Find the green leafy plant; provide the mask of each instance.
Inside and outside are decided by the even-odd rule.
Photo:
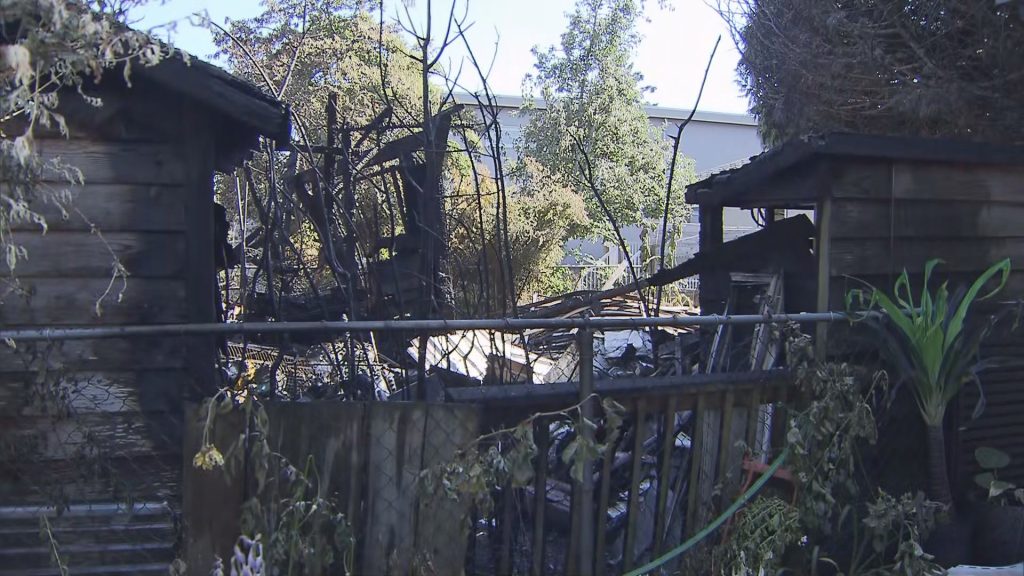
[[[980,467],[985,471],[974,476],[974,482],[984,490],[987,498],[991,501],[998,501],[1002,503],[1006,503],[1008,495],[1012,495],[1017,501],[1024,503],[1024,488],[1019,488],[1012,483],[998,478],[999,471],[1007,467],[1011,461],[1010,456],[1003,451],[990,447],[979,447],[974,451],[975,458]]]
[[[851,576],[901,574],[916,575],[940,573],[938,568],[920,545],[934,526],[940,504],[927,500],[922,493],[893,496],[877,488],[863,467],[864,452],[879,439],[875,412],[886,408],[878,399],[888,398],[889,382],[886,374],[850,364],[815,362],[811,353],[812,342],[793,325],[783,328],[788,358],[794,370],[802,408],[790,406],[786,442],[789,454],[786,465],[798,488],[792,505],[772,494],[764,494],[753,500],[739,517],[730,537],[714,552],[719,573],[734,575],[842,573]],[[693,567],[692,574],[707,574],[706,565]]]
[[[898,370],[901,380],[909,383],[928,433],[929,480],[930,497],[949,505],[952,501],[946,462],[943,422],[948,404],[968,382],[979,383],[977,373],[992,364],[979,359],[979,347],[997,319],[993,315],[988,322],[967,322],[973,303],[992,297],[1002,289],[1010,275],[1010,259],[1005,259],[993,265],[980,275],[968,289],[961,288],[951,294],[945,281],[933,292],[928,288],[933,269],[942,261],[935,258],[926,264],[920,297],[915,301],[908,273],[905,269],[895,283],[891,297],[882,290],[869,285],[870,298],[861,290],[851,291],[847,296],[847,307],[868,311],[881,310],[881,315],[868,314],[861,318],[883,338],[883,351]],[[998,278],[998,285],[984,294],[982,290],[992,278]]]

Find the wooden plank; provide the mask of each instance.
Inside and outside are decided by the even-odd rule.
[[[1024,237],[1024,204],[997,204],[978,201],[902,201],[851,199],[833,201],[833,238],[979,238]]]
[[[508,480],[501,488],[501,514],[499,523],[501,544],[497,572],[498,576],[513,576],[512,562],[515,518],[515,512],[512,482]]]
[[[368,487],[366,502],[366,520],[362,543],[362,566],[357,569],[358,573],[386,575],[403,575],[411,573],[416,532],[417,482],[422,461],[423,437],[426,418],[426,405],[419,403],[374,403],[370,405],[369,422]]]
[[[685,534],[691,536],[696,533],[699,528],[697,519],[699,506],[698,491],[701,464],[703,457],[704,430],[705,426],[707,396],[703,394],[697,397],[697,404],[694,410],[694,433],[691,440],[690,461],[690,476],[688,484],[688,501],[685,519]]]
[[[216,148],[213,127],[217,125],[217,119],[207,112],[187,107],[183,119],[187,135],[175,148],[187,172],[185,179],[187,193],[184,197],[185,215],[187,224],[185,254],[187,269],[185,273],[186,291],[190,323],[219,322],[215,305],[218,297],[214,253],[215,240],[214,236],[213,177]],[[217,356],[217,339],[207,335],[188,337],[186,343],[193,383],[197,388],[196,394],[211,395],[217,388],[215,369]]]
[[[469,520],[471,502],[452,500],[442,493],[426,494],[419,491],[419,501],[418,524],[416,529],[415,556],[419,562],[426,562],[438,574],[458,574],[462,572],[465,562],[468,540],[472,532]],[[480,434],[481,412],[478,406],[465,406],[446,404],[430,404],[427,409],[426,427],[423,436],[422,469],[428,469],[451,461],[458,450],[465,448]],[[509,490],[509,502],[513,496]]]
[[[1013,269],[1024,267],[1024,238],[935,238],[931,239],[898,240],[836,239],[832,244],[830,265],[824,268],[832,277],[878,275],[896,273],[905,268],[911,271],[923,270],[926,261],[940,256],[945,262],[940,269],[944,272],[967,272],[984,270],[988,266],[1005,257],[1011,257]]]
[[[645,401],[641,399],[636,404],[633,443],[631,457],[632,462],[631,467],[629,498],[625,546],[623,552],[623,572],[630,571],[636,564],[638,553],[636,547],[638,532],[638,525],[641,514],[640,499],[640,493],[642,477],[642,467],[643,445],[646,434],[646,419],[647,407]]]
[[[315,475],[318,479],[319,497],[332,498],[337,502],[344,503],[353,489],[350,470],[356,467],[361,455],[361,424],[366,405],[362,403],[305,403],[271,402],[266,404],[266,411],[270,425],[268,436],[271,448],[285,457],[297,468],[302,470],[311,455],[314,459],[316,468]]]
[[[233,547],[241,531],[240,522],[245,490],[241,488],[241,480],[236,477],[231,479],[219,469],[209,471],[196,468],[192,464],[192,459],[202,445],[203,433],[207,420],[207,412],[198,405],[190,403],[185,410],[185,429],[183,462],[183,477],[184,557],[189,566],[212,566],[214,557],[229,558]],[[231,445],[245,429],[244,412],[236,410],[216,417],[216,426],[212,428],[211,441],[222,450]]]
[[[56,502],[66,501],[82,505],[91,502],[124,501],[130,497],[138,501],[152,500],[174,502],[180,498],[182,487],[182,458],[180,454],[106,458],[102,460],[103,469],[101,473],[86,469],[79,460],[20,462],[16,468],[8,464],[0,468],[0,505],[33,506],[51,506]]]
[[[608,515],[610,500],[612,467],[614,463],[616,454],[616,443],[607,445],[603,457],[600,480],[599,499],[596,521],[595,568],[595,576],[604,576],[607,572],[606,552],[608,545]]]
[[[24,232],[14,236],[14,240],[26,249],[28,257],[18,262],[14,273],[21,278],[35,277],[68,278],[75,277],[110,278],[115,255],[131,277],[166,278],[180,276],[186,272],[185,247],[185,236],[177,233],[130,233],[114,232],[104,233],[102,238],[85,232],[51,232],[44,235],[33,232]],[[8,272],[5,265],[0,273]],[[212,258],[213,248],[208,248]]]
[[[533,513],[533,537],[531,547],[531,576],[544,576],[546,569],[546,557],[545,518],[547,494],[547,480],[550,431],[550,425],[547,417],[539,417],[534,422],[534,438],[537,449],[537,454],[535,458],[535,466]]]
[[[921,163],[899,162],[893,165],[893,188],[896,199],[917,198],[936,200],[971,200],[994,202],[1024,203],[1024,167],[1016,166],[991,166],[943,163]]]
[[[815,255],[817,259],[817,312],[825,312],[830,310],[830,271],[836,258],[831,229],[833,199],[825,196],[815,213],[817,235],[815,249]],[[815,353],[818,360],[824,360],[827,344],[828,323],[820,322],[815,325]]]
[[[185,231],[184,199],[185,190],[182,186],[103,184],[63,187],[50,184],[50,190],[54,192],[66,191],[69,197],[65,212],[54,202],[40,201],[33,202],[32,209],[44,217],[49,231],[72,231],[89,232],[93,226],[104,232],[128,232]],[[30,223],[21,222],[13,224],[12,230],[39,230],[39,226]]]
[[[0,347],[0,372],[32,372],[48,366],[52,370],[103,371],[112,370],[116,371],[179,368],[188,366],[182,339],[173,337],[154,338],[87,340],[73,340],[60,342],[28,343],[19,343],[15,350],[5,345]]]
[[[186,321],[185,291],[183,282],[176,280],[162,280],[139,278],[129,278],[125,287],[116,282],[111,289],[110,279],[77,278],[70,279],[45,278],[21,280],[17,286],[0,284],[0,325],[39,325],[43,326],[166,323],[178,323]]]
[[[168,144],[136,142],[101,142],[90,140],[43,139],[37,142],[38,151],[43,160],[59,159],[62,165],[77,168],[86,184],[183,184],[186,165],[179,156],[172,153],[172,148]],[[42,177],[45,181],[64,184],[66,180],[62,174],[48,172]]]
[[[664,551],[665,545],[668,510],[668,494],[672,460],[675,444],[675,423],[676,417],[674,397],[668,397],[662,423],[663,431],[661,449],[659,453],[659,463],[657,481],[658,485],[655,528],[655,556],[659,556]]]
[[[82,414],[60,419],[25,416],[0,418],[0,430],[4,431],[5,439],[19,445],[20,449],[29,450],[34,461],[70,460],[85,454],[93,454],[128,458],[158,454],[179,454],[181,449],[181,415],[172,413],[113,412]]]
[[[183,384],[188,376],[180,371],[168,371],[67,373],[54,386],[66,400],[64,406],[74,414],[128,412],[172,412],[181,410]],[[23,416],[45,416],[49,409],[41,399],[41,384],[36,382],[37,373],[0,372],[0,417]]]
[[[833,174],[830,188],[831,198],[854,198],[887,199],[891,198],[892,182],[892,165],[889,160],[845,159],[838,161],[832,161],[832,168]]]
[[[730,456],[732,449],[731,437],[735,412],[735,394],[732,390],[724,393],[722,413],[723,413],[720,435],[717,472],[715,479],[715,483],[723,483],[729,470]]]
[[[1024,203],[1024,167],[924,162],[897,161],[893,162],[863,160],[859,161],[844,161],[838,164],[832,187],[833,196],[839,198],[988,202],[1011,203]]]

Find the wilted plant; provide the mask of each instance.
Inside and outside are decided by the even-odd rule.
[[[992,297],[1002,289],[1010,275],[1010,259],[1005,259],[993,265],[980,275],[969,288],[960,288],[951,294],[944,281],[934,293],[929,290],[929,281],[933,270],[942,260],[934,259],[926,263],[920,298],[915,302],[908,274],[905,269],[896,282],[891,296],[869,284],[869,298],[862,289],[851,291],[847,296],[847,307],[868,311],[881,309],[882,315],[865,315],[862,319],[882,337],[883,352],[895,366],[902,380],[909,383],[928,433],[929,487],[931,497],[945,505],[952,502],[946,462],[943,422],[948,404],[968,382],[979,383],[977,373],[992,364],[979,359],[980,345],[995,323],[996,315],[983,322],[966,322],[973,303]],[[998,276],[998,285],[982,295],[982,290],[990,280]],[[976,415],[984,407],[980,401]]]

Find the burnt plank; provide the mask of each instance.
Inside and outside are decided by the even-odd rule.
[[[0,285],[0,325],[86,325],[164,323],[177,323],[186,321],[185,288],[183,281],[130,278],[124,286],[119,282],[111,283],[109,279],[76,278],[72,279],[34,278],[6,286]]]
[[[58,202],[41,200],[32,203],[32,209],[45,218],[49,231],[80,231],[89,232],[93,226],[104,232],[153,231],[185,231],[184,199],[185,189],[179,186],[155,185],[89,184],[82,186],[62,186],[50,183],[45,185],[44,194],[66,194],[67,198]],[[12,223],[13,230],[39,230],[39,225],[24,222]]]
[[[115,256],[131,277],[140,278],[164,278],[180,276],[185,273],[185,236],[179,233],[134,233],[112,232],[104,233],[101,237],[85,232],[51,232],[44,235],[36,232],[24,232],[14,236],[14,240],[26,249],[28,256],[17,263],[14,273],[21,278],[110,278]],[[9,272],[4,266],[0,271]]]
[[[135,142],[100,142],[89,140],[42,139],[37,142],[38,153],[45,160],[59,160],[61,165],[76,168],[85,184],[180,184],[184,182],[185,166],[180,157],[171,153],[171,148],[166,144]],[[67,182],[64,174],[48,170],[43,176],[44,181],[59,183]]]

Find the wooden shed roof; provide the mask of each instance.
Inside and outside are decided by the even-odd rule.
[[[282,145],[290,140],[290,115],[287,105],[264,92],[249,82],[237,77],[214,65],[194,57],[187,57],[178,50],[173,55],[150,67],[135,67],[136,73],[169,90],[183,95],[224,116],[243,130],[267,137]]]
[[[821,169],[802,174],[812,181],[810,185],[799,185],[793,181],[797,169],[812,167],[816,160],[827,158],[876,159],[964,164],[1024,165],[1024,147],[971,141],[899,136],[886,136],[840,133],[809,136],[789,141],[752,158],[744,165],[717,173],[688,186],[685,197],[687,204],[744,207],[758,207],[762,202],[767,205],[813,203],[824,189],[817,185],[816,178],[822,174]],[[768,187],[781,188],[786,190],[773,190],[768,198],[764,195]]]

